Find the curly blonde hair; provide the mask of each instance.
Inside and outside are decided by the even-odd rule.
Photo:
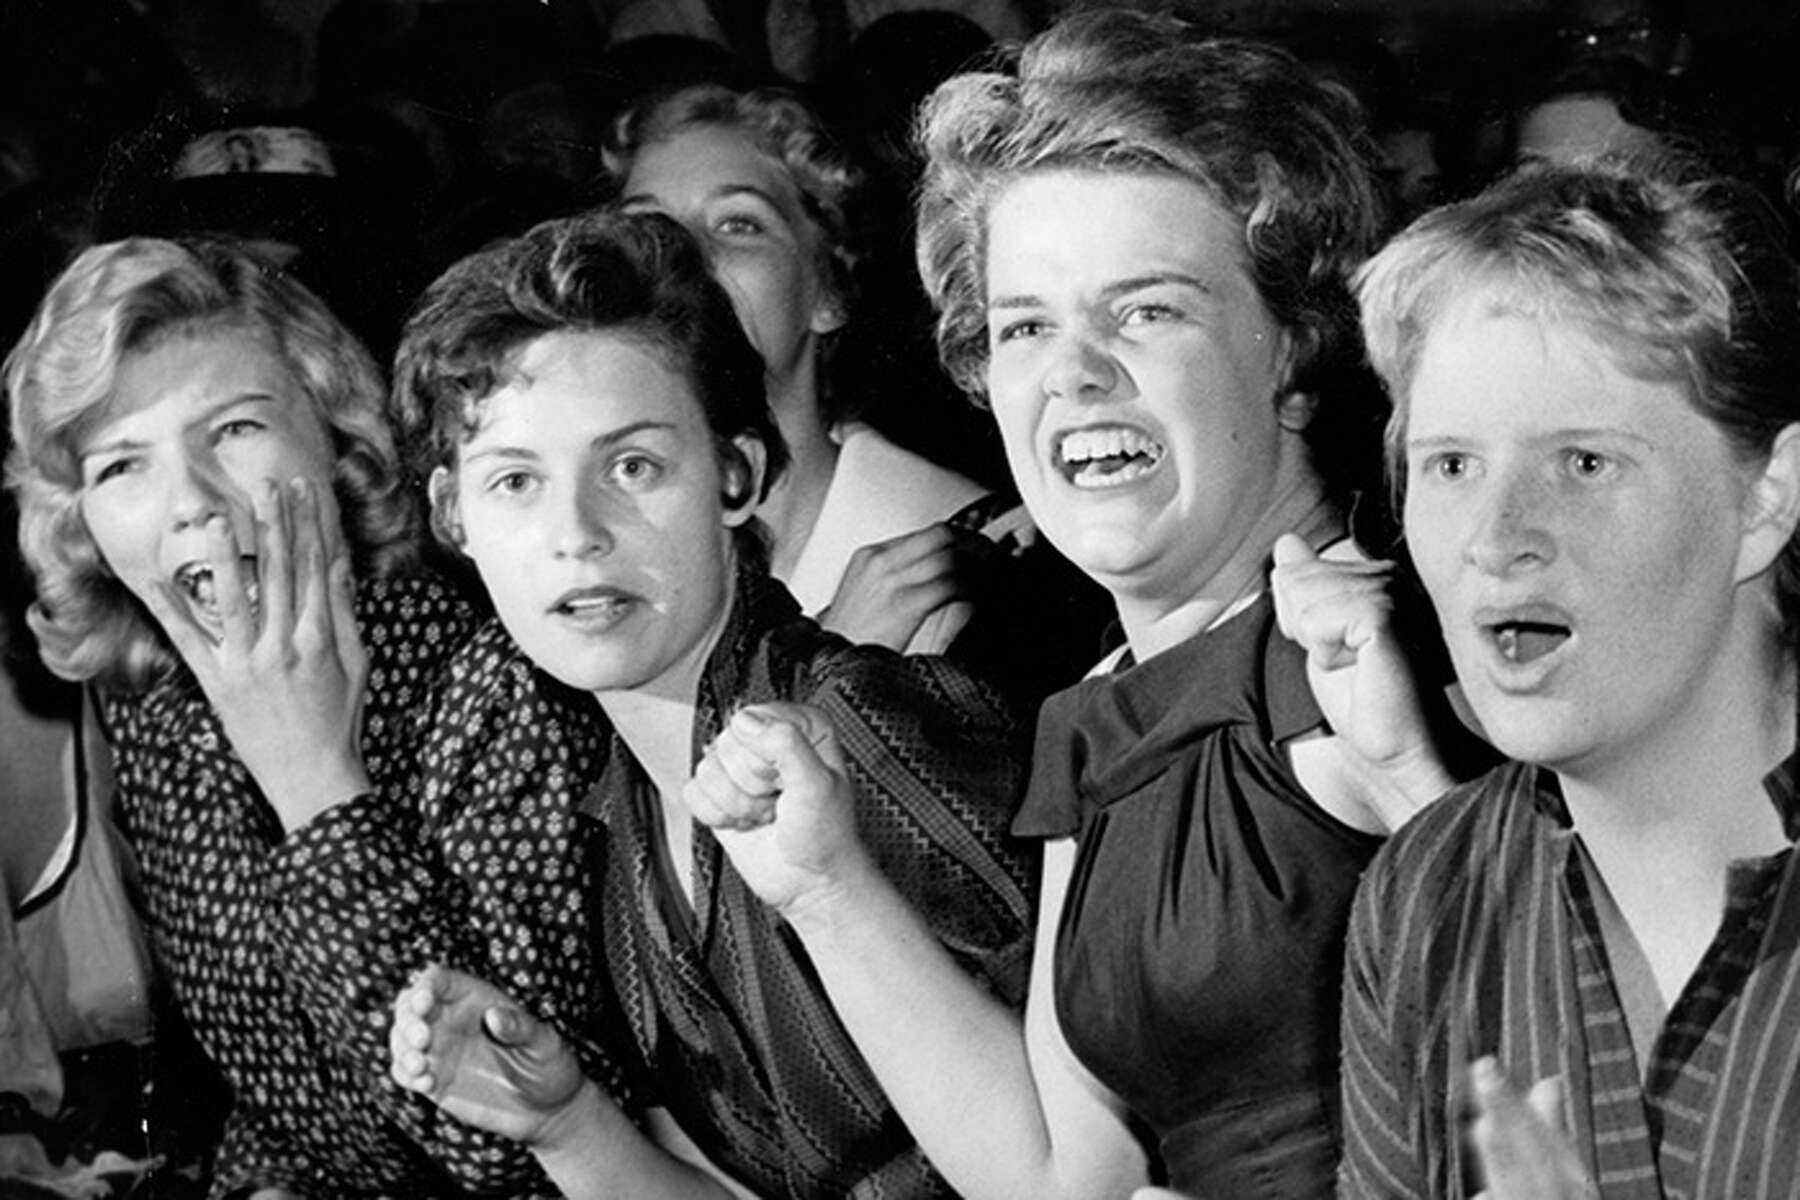
[[[385,420],[383,378],[367,350],[305,286],[226,241],[134,238],[92,247],[77,257],[51,286],[25,333],[5,361],[4,376],[12,439],[5,475],[19,502],[21,551],[36,580],[37,598],[27,615],[47,667],[63,678],[132,690],[146,687],[173,667],[175,656],[154,622],[106,564],[83,519],[81,451],[85,439],[112,415],[114,385],[123,361],[168,337],[198,331],[231,330],[262,338],[291,372],[330,435],[336,459],[335,487],[358,576],[389,576],[416,562],[419,525],[416,502],[402,486],[393,439]]]

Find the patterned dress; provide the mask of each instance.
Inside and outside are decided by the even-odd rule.
[[[590,806],[602,881],[605,965],[640,1059],[648,1100],[668,1109],[703,1151],[762,1196],[817,1200],[947,1197],[953,1194],[925,1159],[844,1030],[796,936],[740,879],[709,830],[693,830],[693,901],[690,906],[672,873],[658,797],[624,743],[617,738]],[[786,590],[750,563],[739,570],[736,603],[702,677],[692,745],[696,759],[737,706],[780,699],[817,706],[833,721],[855,789],[859,832],[882,868],[964,967],[1012,1004],[1022,1000],[1029,968],[1034,860],[1007,832],[1023,777],[1023,735],[996,693],[944,659],[850,645],[804,618]]]
[[[430,1106],[385,1081],[386,1025],[363,1022],[350,1037],[342,1033],[345,996],[309,986],[304,948],[291,939],[290,886],[314,846],[346,827],[409,828],[416,820],[417,752],[444,665],[473,625],[466,608],[438,582],[418,578],[360,586],[356,610],[371,662],[363,747],[374,791],[339,807],[288,835],[231,747],[198,684],[180,671],[141,694],[106,696],[101,711],[115,760],[119,820],[139,860],[148,929],[183,1014],[232,1089],[233,1107],[215,1170],[213,1196],[277,1184],[311,1197],[435,1196],[491,1193],[480,1140],[444,1126]],[[359,965],[346,960],[338,969],[354,975]],[[352,893],[339,906],[360,902]]]

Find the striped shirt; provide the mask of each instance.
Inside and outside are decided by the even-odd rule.
[[[1522,1085],[1557,1074],[1566,1080],[1574,1143],[1606,1200],[1687,1200],[1800,1196],[1800,910],[1792,849],[1732,865],[1726,907],[1713,941],[1658,1032],[1647,1072],[1640,1071],[1606,949],[1588,867],[1551,772],[1512,762],[1452,794],[1408,826],[1375,858],[1354,905],[1343,995],[1346,1152],[1339,1180],[1343,1197],[1462,1197],[1479,1189],[1463,1138],[1466,1064],[1493,1053],[1509,1078]],[[1793,758],[1763,780],[1791,840],[1800,838]]]

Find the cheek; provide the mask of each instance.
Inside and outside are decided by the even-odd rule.
[[[1452,574],[1451,567],[1461,551],[1454,510],[1439,498],[1435,502],[1417,499],[1415,489],[1409,491],[1403,506],[1402,517],[1405,544],[1421,580],[1435,602],[1439,599],[1439,592],[1446,587]]]
[[[80,521],[104,562],[117,573],[120,566],[146,555],[152,541],[146,534],[153,512],[145,505],[124,505],[87,498],[82,501],[78,510]]]

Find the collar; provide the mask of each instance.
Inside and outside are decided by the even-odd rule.
[[[1766,774],[1761,781],[1765,792],[1781,820],[1785,836],[1792,842],[1800,842],[1800,754],[1800,744],[1796,750]],[[1533,801],[1537,811],[1564,829],[1572,828],[1572,821],[1555,772],[1547,767],[1536,766]]]
[[[1243,610],[1142,663],[1136,663],[1110,675],[1091,677],[1046,703],[1040,717],[1040,744],[1059,736],[1069,742],[1083,791],[1109,801],[1129,793],[1166,769],[1170,759],[1211,736],[1222,725],[1247,725],[1267,744],[1279,744],[1317,726],[1323,721],[1305,678],[1305,652],[1275,629],[1272,600],[1263,592]]]
[[[839,431],[840,455],[818,517],[786,583],[805,613],[818,614],[832,602],[852,555],[863,546],[900,536],[949,518],[987,493],[985,488],[891,442],[869,426],[852,423]]]

